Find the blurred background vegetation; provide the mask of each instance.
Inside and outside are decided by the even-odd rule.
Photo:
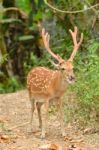
[[[75,58],[74,67],[75,65],[75,73],[77,78],[77,82],[69,89],[69,92],[76,93],[76,97],[77,107],[75,104],[75,109],[70,109],[73,114],[75,110],[76,114],[79,114],[87,118],[99,121],[99,5],[93,8],[86,11],[87,8],[93,5],[98,4],[99,0],[57,0],[51,1],[53,0],[48,0],[49,3],[56,8],[63,10],[75,11],[76,10],[85,10],[81,13],[62,13],[54,10],[48,7],[44,1],[45,0],[0,0],[0,93],[14,92],[15,91],[21,89],[25,87],[26,77],[29,70],[35,66],[46,66],[50,68],[54,68],[49,61],[48,61],[50,57],[44,48],[42,40],[40,34],[40,25],[42,24],[50,34],[51,36],[51,46],[54,52],[60,54],[64,59],[68,59],[72,51],[73,44],[72,43],[71,37],[68,31],[71,27],[72,30],[75,25],[79,28],[80,32],[84,32],[84,40],[82,45],[80,49]]]

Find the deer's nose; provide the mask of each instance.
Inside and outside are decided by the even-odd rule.
[[[75,78],[74,76],[70,76],[70,78],[68,78],[72,81],[76,79]]]

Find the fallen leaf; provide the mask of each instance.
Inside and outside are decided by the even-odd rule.
[[[18,138],[20,136],[16,135],[11,135],[1,134],[0,137],[0,143],[9,143],[9,142],[14,140]]]
[[[12,146],[10,146],[9,150],[15,150],[15,148],[12,144]]]
[[[41,146],[40,145],[40,150],[48,150],[50,146],[50,144],[45,144]]]
[[[91,128],[86,128],[83,132],[83,134],[93,134],[94,133],[99,132],[99,129]]]
[[[41,146],[40,149],[41,150],[58,150],[58,146],[55,144],[45,144]]]
[[[64,139],[64,141],[72,141],[72,138],[68,136],[65,136]]]
[[[79,144],[85,141],[82,139],[78,139],[80,140],[72,140],[71,143],[77,143]]]
[[[9,138],[9,136],[7,135],[1,135],[1,139],[4,140],[8,140]]]
[[[55,144],[51,144],[50,149],[51,150],[58,150],[58,146]]]
[[[0,143],[9,143],[10,139],[11,138],[7,135],[0,135]]]
[[[7,117],[0,117],[0,123],[5,123],[9,121],[10,119]]]

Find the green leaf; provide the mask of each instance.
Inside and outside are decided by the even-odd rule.
[[[38,0],[38,8],[41,8],[44,3],[44,1],[42,0]]]
[[[58,0],[54,0],[56,4],[58,1]]]
[[[30,9],[30,7],[29,0],[23,0],[19,1],[21,0],[16,0],[16,5],[19,9],[20,8],[27,13],[29,13]]]
[[[25,36],[21,36],[17,39],[19,39],[19,41],[25,41],[34,39],[34,36],[32,35],[23,35]]]
[[[37,21],[42,18],[42,12],[41,11],[37,11],[39,12],[34,16],[34,20]]]
[[[15,22],[21,23],[23,22],[19,19],[3,19],[0,21],[2,24]]]

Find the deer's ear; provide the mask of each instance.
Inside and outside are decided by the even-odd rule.
[[[56,63],[50,59],[49,60],[54,67],[58,69],[59,69],[59,65],[60,64]]]

